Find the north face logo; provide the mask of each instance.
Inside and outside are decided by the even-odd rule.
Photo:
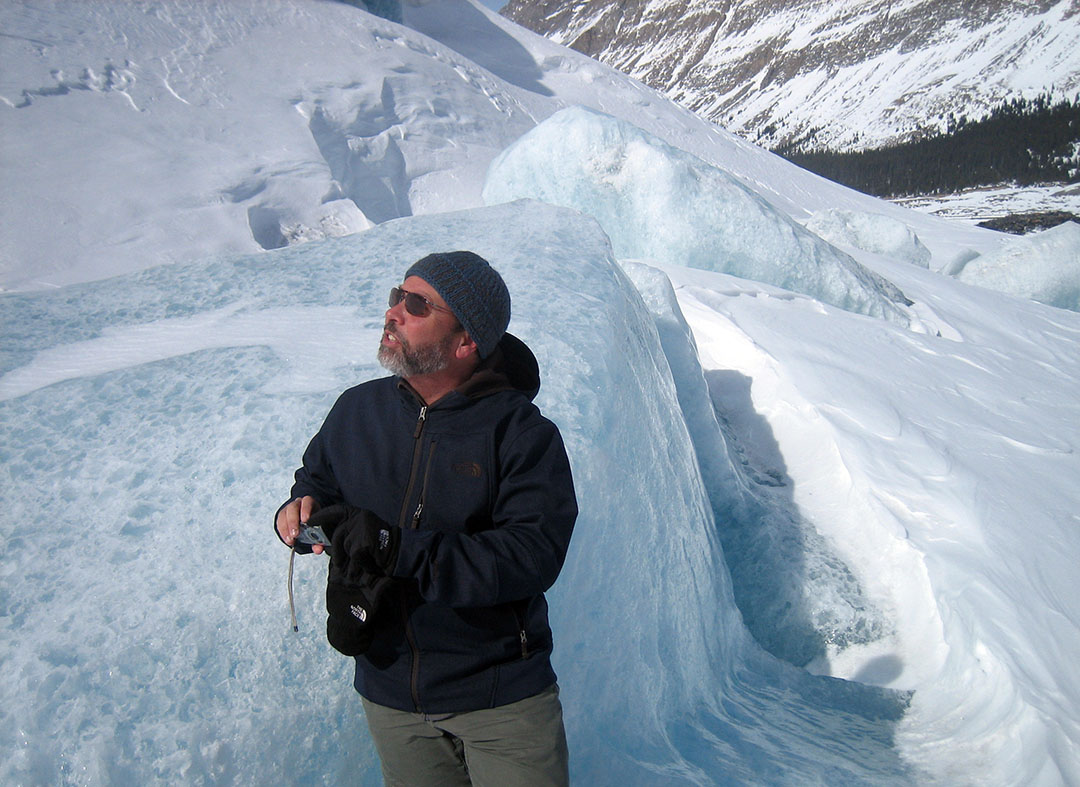
[[[477,478],[482,477],[483,472],[481,466],[475,462],[461,462],[453,465],[452,470],[457,474]]]
[[[350,613],[361,622],[366,622],[367,612],[362,606],[354,604],[350,606]]]

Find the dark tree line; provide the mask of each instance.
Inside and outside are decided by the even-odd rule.
[[[802,151],[797,145],[778,148],[773,151],[803,168],[868,194],[886,197],[955,192],[967,188],[1008,183],[1020,185],[1080,182],[1080,99],[1054,101],[1047,94],[1032,100],[1016,99],[999,104],[984,118],[975,121],[950,115],[945,119],[946,131],[901,144],[858,152]]]

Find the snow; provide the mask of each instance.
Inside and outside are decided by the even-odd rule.
[[[1071,784],[1080,782],[1080,698],[1073,665],[1080,643],[1077,583],[1080,417],[1080,314],[943,276],[1014,248],[1010,238],[868,198],[801,171],[697,119],[638,84],[464,0],[404,4],[400,26],[345,4],[315,1],[2,4],[0,260],[0,497],[4,559],[0,573],[0,739],[2,783],[378,783],[380,777],[348,665],[323,639],[323,558],[298,559],[299,636],[288,626],[286,559],[269,523],[307,441],[342,388],[383,373],[374,360],[386,293],[409,263],[433,249],[474,248],[503,272],[515,300],[511,330],[535,348],[544,378],[538,403],[565,435],[583,510],[565,569],[549,597],[575,784]],[[801,292],[640,252],[631,260],[610,217],[529,200],[482,206],[488,164],[527,132],[575,104],[616,119],[671,179],[653,190],[657,234],[682,225],[670,197],[694,193],[679,174],[708,176],[735,209],[769,217],[752,228],[772,244],[783,226],[821,248],[804,227],[825,209],[844,217],[843,253],[911,300],[900,323],[839,308],[809,286]],[[1065,267],[1073,246],[1050,247],[1042,234],[1009,264]],[[912,243],[891,241],[899,223],[931,253],[927,268],[911,262]]]
[[[970,189],[954,194],[900,198],[894,200],[898,205],[945,218],[965,221],[973,224],[990,219],[1016,214],[1062,211],[1080,215],[1080,185],[1055,184],[1051,185],[1024,187],[993,187]]]
[[[1007,247],[993,254],[971,258],[949,271],[962,281],[1028,298],[1061,308],[1080,311],[1080,224],[1070,221],[1035,234],[1014,239]]]
[[[887,145],[924,127],[927,118],[983,117],[1004,98],[1033,98],[1049,92],[1059,99],[1074,97],[1080,78],[1075,52],[1080,34],[1073,3],[1068,0],[969,5],[963,18],[948,19],[934,0],[891,0],[887,4],[848,0],[785,3],[741,2],[717,10],[708,3],[649,0],[635,4],[635,27],[620,23],[617,4],[587,4],[595,10],[559,16],[551,35],[566,44],[599,29],[599,39],[611,38],[597,57],[651,84],[704,116],[770,145],[812,136],[816,146],[859,150]],[[613,13],[603,23],[598,20],[605,10]]]

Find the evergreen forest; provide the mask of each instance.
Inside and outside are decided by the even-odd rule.
[[[945,131],[927,134],[915,140],[876,149],[855,152],[803,151],[798,143],[772,150],[801,167],[870,195],[888,197],[950,193],[969,188],[1007,183],[1022,186],[1050,183],[1080,183],[1080,99],[1053,101],[1048,94],[1030,100],[1012,99],[994,107],[986,117],[976,120],[950,115],[945,119]]]

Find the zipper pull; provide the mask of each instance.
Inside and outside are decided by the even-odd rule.
[[[423,499],[421,500],[418,505],[413,516],[412,521],[412,528],[416,530],[419,526],[419,523],[424,505]]]
[[[528,644],[526,632],[523,628],[519,632],[521,647],[522,658],[528,658]]]
[[[427,405],[423,405],[420,410],[419,416],[414,433],[414,439],[419,438],[426,418]]]

